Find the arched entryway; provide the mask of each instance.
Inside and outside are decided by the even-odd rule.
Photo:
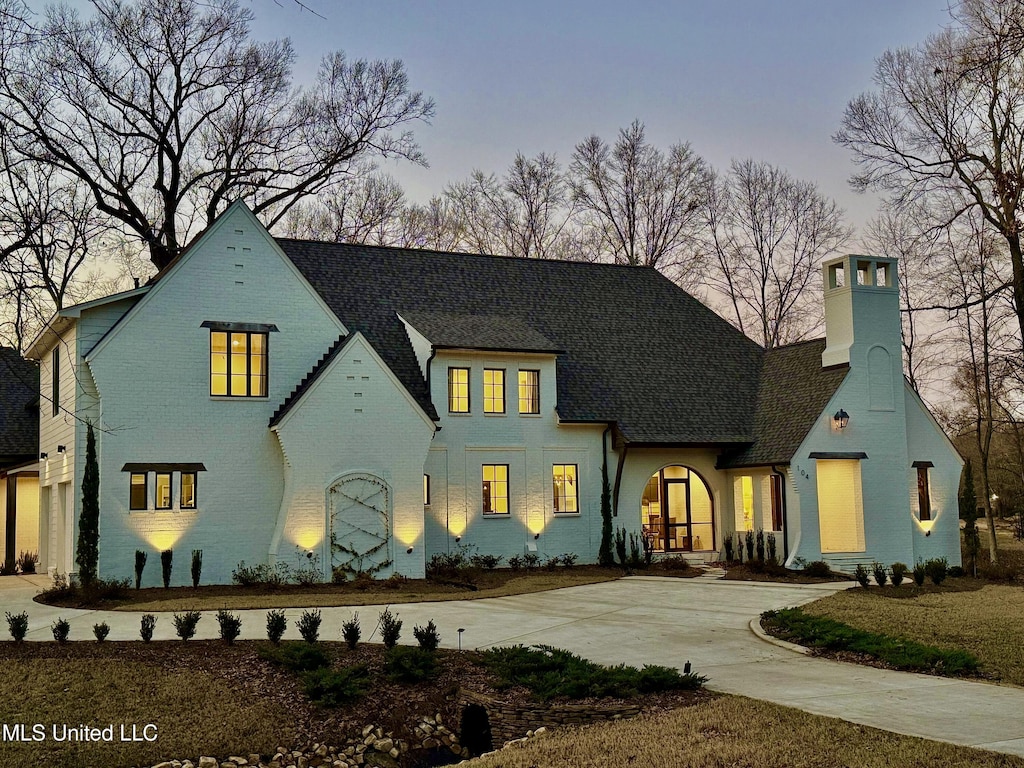
[[[641,520],[645,537],[653,544],[654,552],[666,552],[711,551],[715,549],[715,533],[713,499],[709,488],[704,480],[697,472],[683,465],[672,465],[663,468],[653,474],[646,485],[641,500]]]

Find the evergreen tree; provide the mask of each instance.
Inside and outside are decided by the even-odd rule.
[[[88,588],[95,582],[97,575],[99,531],[99,474],[94,431],[91,423],[87,423],[87,437],[85,465],[82,484],[82,504],[79,522],[79,534],[77,543],[76,560],[79,567],[79,578],[83,587]]]
[[[610,567],[615,565],[613,550],[613,534],[611,500],[611,493],[606,462],[602,466],[602,482],[601,505],[602,527],[601,541],[598,560],[601,566]]]
[[[972,575],[977,576],[976,559],[981,547],[981,542],[977,524],[977,500],[974,486],[973,469],[969,458],[963,469],[963,479],[962,488],[959,495],[959,516],[966,521],[963,532],[964,546],[964,552],[967,558],[967,568]]]

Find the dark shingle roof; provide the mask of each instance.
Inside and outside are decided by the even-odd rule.
[[[822,338],[765,351],[754,421],[755,442],[739,452],[724,457],[718,464],[722,467],[759,466],[788,463],[807,434],[849,371],[846,365],[823,370],[820,357],[826,346]]]
[[[0,347],[0,466],[21,463],[38,455],[39,427],[38,397],[39,385],[39,369],[35,363],[24,359],[12,348]]]
[[[404,310],[399,313],[410,325],[426,337],[435,348],[458,348],[462,349],[560,353],[564,351],[522,319],[503,315],[489,314],[485,315],[467,314],[448,311],[430,311]]]
[[[562,420],[616,422],[626,440],[639,443],[748,443],[753,437],[749,415],[756,401],[762,349],[728,323],[652,269],[543,260],[533,260],[279,239],[279,245],[347,327],[362,332],[428,415],[436,417],[418,362],[398,313],[450,313],[463,316],[500,316],[520,329],[530,329],[565,353],[557,358],[557,409]]]

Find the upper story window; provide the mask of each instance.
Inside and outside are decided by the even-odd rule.
[[[448,367],[448,400],[450,413],[470,413],[469,382],[470,368]]]
[[[268,334],[261,332],[233,332],[212,330],[211,335],[211,396],[262,397],[267,396],[267,360]]]
[[[482,466],[482,509],[484,515],[509,515],[508,465],[486,465]]]
[[[579,513],[578,485],[577,481],[578,465],[572,464],[565,464],[561,465],[555,464],[553,468],[553,510],[555,514],[566,513]]]
[[[505,414],[505,371],[501,369],[484,369],[484,412],[491,414]]]
[[[540,414],[539,391],[539,370],[519,370],[518,375],[518,388],[519,414]]]
[[[52,351],[51,357],[52,379],[51,401],[52,411],[52,416],[58,416],[60,408],[60,345],[59,341]]]

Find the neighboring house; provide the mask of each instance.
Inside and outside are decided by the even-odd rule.
[[[13,573],[17,559],[23,554],[39,554],[39,486],[38,479],[39,457],[39,369],[37,364],[21,357],[15,349],[0,346],[0,516],[0,562],[5,573]]]
[[[825,265],[827,338],[767,352],[652,269],[322,243],[272,238],[246,207],[236,203],[147,286],[61,311],[30,351],[41,364],[41,519],[46,567],[71,572],[87,420],[96,424],[100,471],[100,575],[130,577],[136,551],[175,551],[173,583],[187,583],[190,550],[203,549],[203,582],[227,582],[240,561],[354,572],[421,577],[430,556],[465,546],[506,558],[534,551],[543,558],[569,552],[595,562],[600,544],[602,469],[608,474],[616,527],[650,539],[657,551],[713,560],[736,530],[775,531],[780,558],[825,559],[847,568],[856,562],[959,558],[956,494],[962,460],[902,376],[896,265],[891,260],[844,256]],[[160,568],[150,566],[143,583],[158,584]]]

